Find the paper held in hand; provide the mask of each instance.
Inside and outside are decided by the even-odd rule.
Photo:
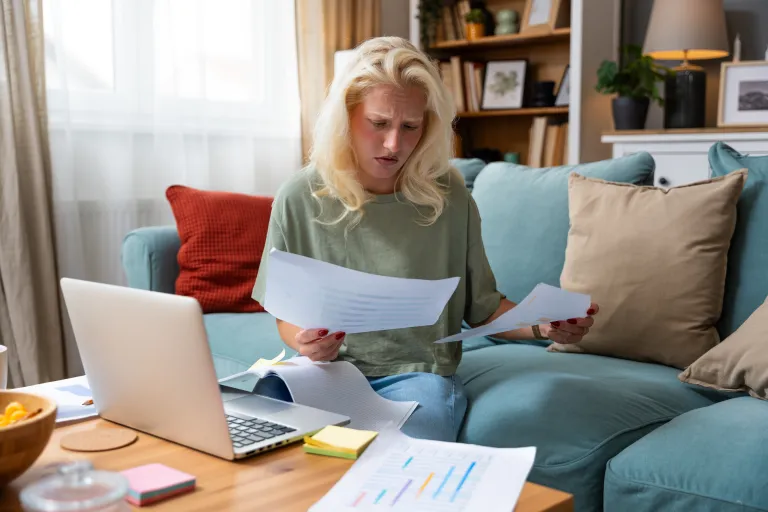
[[[515,329],[557,321],[585,317],[591,303],[591,296],[568,291],[542,283],[541,283],[515,307],[487,325],[465,331],[436,341],[436,343],[442,343],[459,341],[470,337],[491,335]]]
[[[437,280],[410,279],[381,276],[349,269],[310,258],[273,249],[270,252],[264,308],[275,317],[303,328],[326,328],[333,331],[343,331],[349,334],[432,325],[436,323],[459,283],[459,277]]]

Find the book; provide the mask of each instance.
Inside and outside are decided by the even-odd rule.
[[[309,358],[299,356],[284,360],[278,358],[258,360],[248,370],[220,379],[219,383],[225,392],[227,389],[248,393],[254,393],[273,398],[284,399],[286,392],[294,403],[344,415],[351,419],[347,427],[377,431],[390,425],[400,428],[417,407],[418,402],[396,402],[382,397],[375,392],[365,376],[353,365],[347,361],[325,362],[312,362]]]
[[[353,429],[344,427],[329,425],[312,436],[305,436],[303,448],[305,452],[314,454],[332,456],[351,459],[357,459],[374,439],[378,433],[374,431]]]

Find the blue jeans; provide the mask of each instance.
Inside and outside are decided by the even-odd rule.
[[[415,372],[391,376],[368,379],[372,387],[380,396],[395,401],[417,401],[419,405],[400,430],[407,435],[416,438],[456,442],[468,406],[462,382],[457,375],[444,377],[430,373]]]

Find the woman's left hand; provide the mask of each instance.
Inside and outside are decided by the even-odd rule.
[[[552,322],[549,324],[540,325],[540,329],[543,335],[556,342],[562,344],[572,344],[579,343],[588,332],[590,327],[594,324],[593,316],[599,312],[598,304],[592,303],[587,313],[588,316],[584,317]]]

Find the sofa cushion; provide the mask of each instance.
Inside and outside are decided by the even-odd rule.
[[[737,222],[730,249],[725,294],[722,315],[717,327],[723,339],[732,333],[761,305],[768,293],[768,274],[765,270],[768,259],[768,156],[745,156],[721,142],[711,146],[709,153],[709,161],[713,176],[722,176],[743,168],[748,168],[748,176],[737,207]]]
[[[204,315],[204,321],[217,375],[219,379],[223,378],[245,370],[260,358],[272,358],[279,354],[282,349],[286,348],[286,357],[290,357],[296,353],[285,345],[278,333],[275,318],[267,312],[260,313],[217,313]]]
[[[768,299],[734,333],[693,363],[678,376],[681,381],[727,391],[746,391],[753,397],[768,400]]]
[[[176,281],[176,293],[196,298],[205,313],[236,312],[259,312],[265,310],[258,302],[252,299],[251,294],[263,252],[271,210],[272,198],[220,191],[205,191],[174,184],[165,191],[176,221],[181,244],[178,252],[179,274]]]
[[[487,255],[500,289],[511,301],[519,302],[540,282],[559,287],[569,227],[568,202],[568,175],[573,172],[617,182],[644,183],[651,179],[655,165],[652,157],[644,152],[615,159],[579,165],[548,168],[534,168],[502,162],[494,162],[485,167],[474,182],[473,196],[477,204],[483,223],[483,239]]]
[[[460,437],[462,442],[499,447],[537,446],[537,452],[531,481],[573,493],[577,510],[601,510],[604,471],[607,461],[626,447],[657,427],[684,412],[711,404],[716,393],[684,384],[677,380],[677,370],[663,366],[591,355],[554,354],[541,347],[518,344],[501,344],[464,353],[459,370],[469,401],[469,407]]]
[[[768,423],[768,403],[749,397],[740,397],[689,412],[680,416],[631,445],[608,463],[605,480],[605,510],[630,510],[634,512],[669,510],[705,512],[768,511],[768,438],[765,427]]]
[[[469,190],[473,189],[475,179],[486,165],[484,160],[477,158],[455,158],[450,160],[450,163],[461,173],[464,178],[466,185]]]
[[[746,178],[746,171],[669,189],[606,182],[573,174],[570,178],[569,201],[571,227],[560,286],[571,291],[590,294],[601,310],[593,327],[580,343],[567,345],[552,343],[550,350],[599,354],[684,368],[721,341],[715,326],[721,314],[729,246],[736,220],[736,206]]]

